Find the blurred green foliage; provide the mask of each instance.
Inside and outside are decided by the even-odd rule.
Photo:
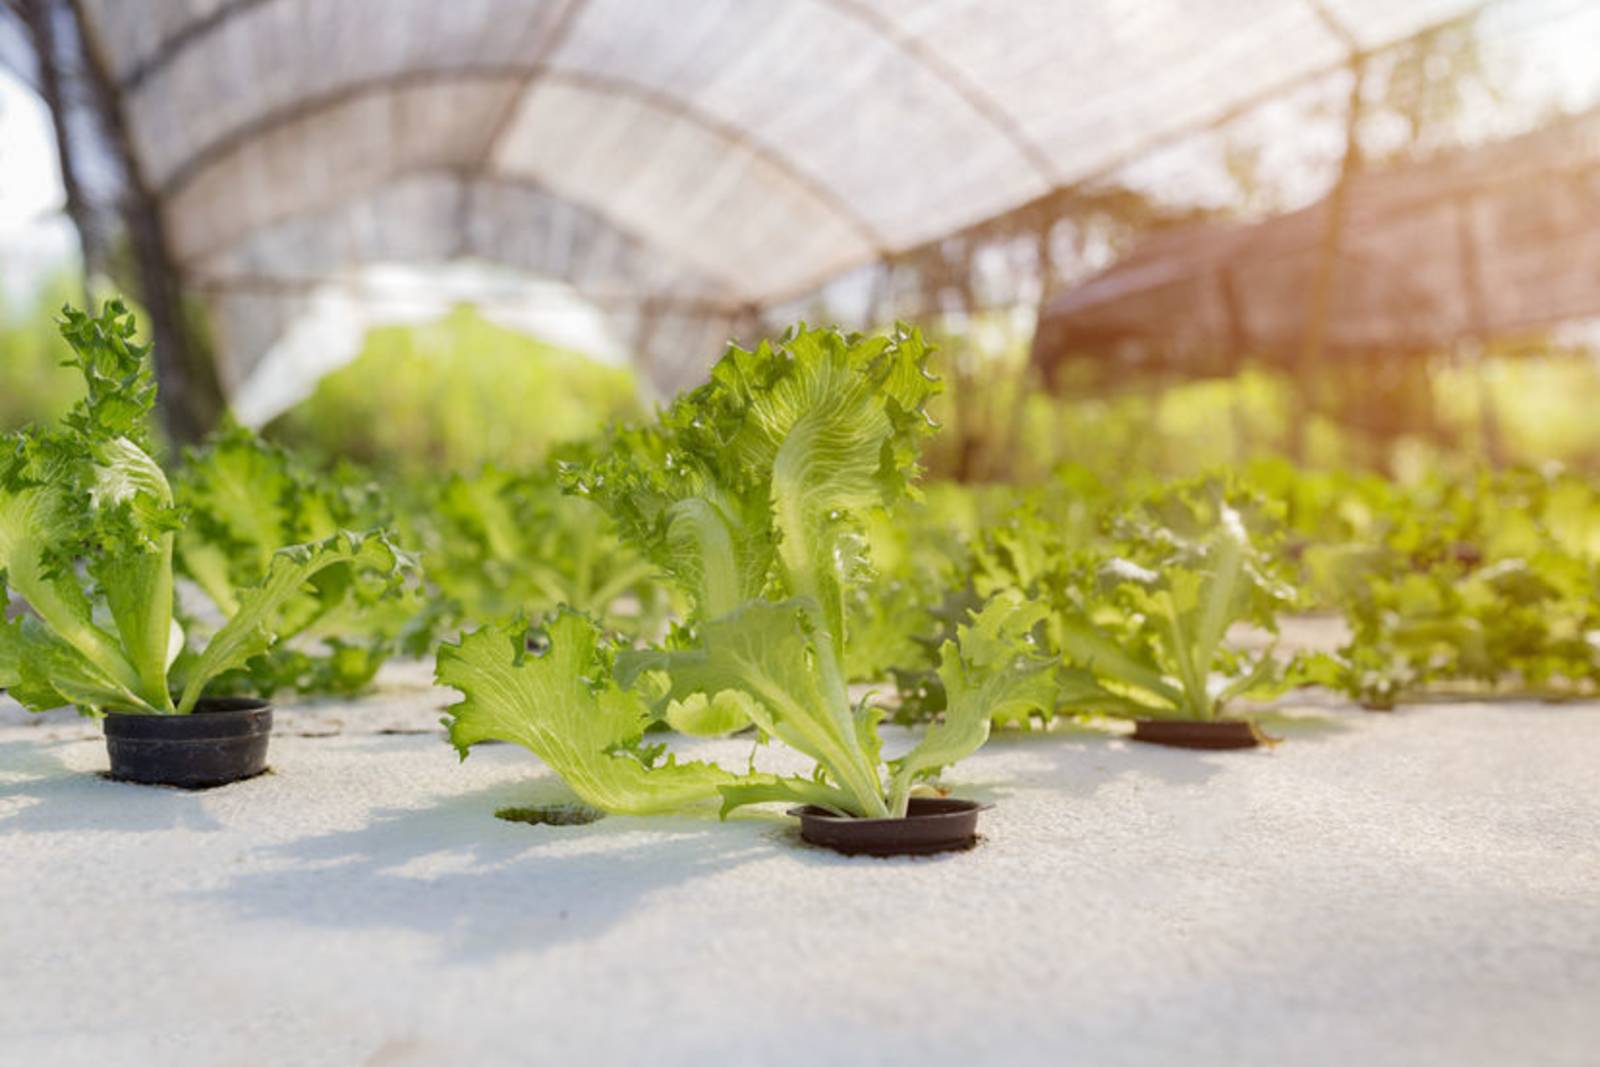
[[[606,365],[492,323],[465,305],[431,324],[386,326],[372,330],[359,357],[323,380],[309,398],[268,426],[268,435],[285,443],[321,454],[405,474],[470,473],[489,462],[516,469],[540,462],[554,445],[588,436],[610,420],[635,417],[640,410],[636,380],[631,371]]]
[[[1195,380],[1066,382],[1067,395],[1049,394],[1026,364],[1026,338],[1009,334],[998,341],[974,324],[965,333],[945,332],[932,365],[948,386],[929,406],[942,427],[923,454],[930,479],[1036,485],[1064,462],[1113,483],[1133,476],[1186,477],[1285,453],[1292,419],[1305,420],[1307,449],[1300,465],[1314,469],[1377,469],[1409,483],[1437,468],[1462,473],[1491,460],[1491,433],[1502,460],[1511,465],[1559,461],[1579,470],[1600,469],[1600,423],[1592,419],[1585,399],[1600,392],[1600,367],[1589,354],[1536,343],[1494,350],[1479,364],[1439,357],[1375,369],[1329,368],[1315,409],[1302,413],[1283,374],[1248,366],[1232,377]],[[497,326],[465,306],[434,324],[374,329],[358,359],[321,382],[311,397],[268,427],[267,436],[330,461],[343,458],[410,479],[478,472],[486,463],[514,471],[539,465],[557,444],[585,439],[610,420],[633,420],[643,412],[634,374]],[[62,303],[76,296],[75,280],[62,275],[26,305],[0,306],[0,430],[60,417],[77,393],[72,373],[58,366],[55,318]]]
[[[470,476],[411,481],[396,495],[405,511],[400,523],[407,542],[419,549],[433,590],[430,608],[446,628],[550,612],[563,603],[604,622],[609,629],[648,636],[661,629],[672,608],[672,598],[655,567],[620,540],[609,517],[594,502],[563,492],[553,462],[513,472],[490,465]]]
[[[12,431],[30,423],[50,424],[65,414],[83,390],[81,375],[72,368],[63,366],[62,344],[57,322],[59,309],[69,301],[82,303],[81,291],[69,275],[58,275],[42,287],[34,299],[22,305],[0,302],[0,432]]]
[[[1509,467],[1557,461],[1580,470],[1600,470],[1600,424],[1589,413],[1588,398],[1600,393],[1600,363],[1593,352],[1536,337],[1500,344],[1478,354],[1374,355],[1359,361],[1330,360],[1300,383],[1280,368],[1246,363],[1231,375],[1195,378],[1123,370],[1102,364],[1068,366],[1053,393],[1028,364],[1028,333],[976,318],[935,335],[940,347],[929,365],[947,384],[929,410],[944,428],[924,451],[924,464],[935,479],[1037,485],[1065,462],[1114,483],[1131,477],[1186,478],[1264,458],[1291,456],[1297,436],[1304,446],[1296,465],[1313,470],[1372,470],[1410,484],[1438,470],[1462,476],[1484,465]]]

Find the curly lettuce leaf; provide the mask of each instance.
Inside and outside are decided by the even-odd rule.
[[[42,468],[30,441],[13,436],[7,471],[0,472],[0,573],[33,610],[48,629],[115,683],[117,690],[135,694],[135,702],[143,704],[139,671],[126,655],[116,635],[96,624],[90,599],[67,562],[57,561],[52,555],[61,542],[76,537],[77,525],[70,513],[71,497],[62,491],[48,468]],[[23,647],[20,623],[8,626],[8,646],[15,651]],[[27,706],[40,710],[59,705],[29,701]],[[21,659],[20,650],[7,657]]]
[[[865,510],[886,507],[910,489],[920,439],[933,429],[924,408],[938,384],[926,371],[927,348],[916,331],[899,326],[892,336],[869,338],[800,326],[780,340],[749,351],[733,346],[712,370],[709,383],[676,399],[655,428],[617,432],[600,458],[567,473],[573,491],[597,501],[616,519],[624,535],[687,590],[700,618],[716,618],[767,594],[801,597],[816,605],[819,623],[841,659],[846,638],[845,592],[870,574],[861,518]]]
[[[750,726],[759,712],[747,694],[737,690],[724,690],[711,697],[702,692],[693,694],[681,700],[669,700],[663,715],[665,722],[676,731],[690,736],[713,737],[728,734]]]
[[[277,551],[261,583],[241,593],[236,614],[215,634],[190,667],[178,709],[179,713],[190,712],[210,681],[225,672],[246,665],[251,658],[269,651],[278,637],[271,624],[285,603],[317,580],[345,581],[352,570],[370,570],[391,576],[411,564],[407,557],[393,546],[384,533],[358,534],[345,532],[311,544],[291,546]]]
[[[1041,653],[1031,633],[1049,610],[1043,603],[1030,602],[1014,592],[997,595],[960,629],[958,640],[942,646],[939,673],[947,698],[946,710],[911,751],[891,764],[890,807],[896,817],[904,816],[913,784],[970,755],[987,741],[992,724],[1026,719],[1034,714],[1048,716],[1055,710],[1057,691],[1054,661]]]
[[[173,641],[171,560],[172,536],[177,520],[166,478],[148,452],[146,423],[155,392],[145,347],[133,344],[134,322],[123,306],[113,300],[98,317],[64,308],[61,331],[72,352],[68,363],[83,373],[87,392],[55,432],[29,431],[0,438],[0,571],[71,657],[52,645],[28,643],[64,672],[60,685],[50,688],[35,680],[18,688],[29,707],[41,709],[72,688],[84,706],[155,712],[173,711],[165,680]],[[111,617],[109,629],[96,618],[91,591],[104,598]],[[95,581],[92,591],[80,584],[79,566]]]
[[[717,797],[717,787],[735,779],[724,770],[708,763],[662,763],[641,750],[640,742],[651,717],[642,697],[614,682],[610,651],[602,643],[599,628],[584,616],[563,609],[544,629],[550,646],[542,657],[527,652],[527,626],[515,624],[476,631],[440,648],[436,668],[437,683],[461,691],[463,699],[446,710],[450,740],[464,759],[472,745],[491,739],[518,743],[535,753],[587,803],[612,813],[642,815],[672,811]]]
[[[865,708],[851,708],[845,681],[817,632],[809,625],[812,614],[805,603],[792,601],[754,601],[702,627],[699,648],[665,654],[665,667],[671,679],[673,696],[681,700],[698,693],[712,696],[730,690],[742,693],[749,699],[743,703],[759,729],[815,760],[848,800],[851,813],[878,817],[887,814],[881,780],[876,765],[876,721]]]
[[[816,806],[836,815],[846,816],[857,815],[856,806],[847,793],[822,781],[795,776],[781,777],[751,775],[741,777],[738,781],[719,787],[722,798],[721,816],[725,818],[740,808],[763,803],[783,803]]]
[[[102,529],[119,526],[115,548],[102,537],[102,551],[90,556],[88,569],[111,613],[123,647],[138,673],[142,693],[165,694],[173,633],[175,596],[173,570],[174,530],[178,524],[172,494],[164,474],[154,460],[127,438],[116,438],[103,443],[96,451],[95,481],[90,493],[92,505],[101,516]]]
[[[262,582],[281,547],[324,540],[343,530],[369,530],[387,526],[392,518],[382,493],[353,468],[340,468],[327,474],[315,472],[284,448],[268,443],[246,428],[231,425],[198,449],[186,450],[184,464],[176,476],[175,493],[188,518],[178,536],[176,558],[179,569],[198,585],[226,619],[240,612],[242,591]],[[320,572],[276,609],[268,627],[279,637],[266,656],[216,679],[216,690],[270,695],[278,690],[353,693],[366,685],[405,631],[424,614],[401,587],[387,571],[337,566]]]
[[[676,418],[683,426],[677,433],[667,428],[623,429],[612,432],[600,456],[586,464],[568,463],[564,476],[569,492],[598,504],[614,521],[622,537],[687,593],[699,617],[714,617],[732,610],[746,600],[761,596],[767,584],[773,553],[766,492],[761,484],[724,483],[712,456],[704,454],[697,418],[675,407],[662,418]]]
[[[926,347],[915,331],[898,331],[893,337],[851,338],[834,331],[800,329],[785,339],[776,352],[764,345],[753,354],[735,350],[713,370],[713,383],[731,395],[721,402],[736,406],[741,415],[729,436],[731,462],[742,475],[756,474],[768,481],[780,570],[788,595],[809,599],[821,607],[821,622],[843,660],[846,637],[845,590],[868,572],[866,541],[859,515],[892,504],[908,487],[915,474],[918,442],[932,428],[922,409],[938,382],[925,372]]]
[[[261,580],[277,548],[303,540],[294,535],[288,501],[293,482],[285,455],[242,428],[230,427],[201,449],[187,450],[177,478],[177,495],[191,516],[178,540],[178,563],[225,615],[232,615],[238,609],[237,588]]]
[[[1277,519],[1272,509],[1257,498],[1213,481],[1161,490],[1111,525],[1104,543],[1078,550],[1039,520],[1037,508],[1026,507],[989,537],[978,555],[974,585],[981,590],[1012,590],[1045,599],[1051,605],[1044,632],[1068,669],[1060,673],[1059,705],[1104,714],[1208,720],[1222,713],[1229,701],[1241,696],[1263,696],[1281,690],[1285,671],[1272,652],[1254,658],[1228,645],[1229,628],[1242,621],[1275,632],[1277,613],[1294,602],[1294,591],[1276,576],[1276,562],[1263,545],[1273,543]]]
[[[477,621],[512,618],[519,613],[543,614],[563,603],[604,621],[611,628],[652,633],[669,606],[657,565],[620,539],[611,518],[593,501],[565,493],[555,467],[514,472],[490,466],[470,476],[454,476],[428,496],[430,514],[419,530],[427,546],[428,576],[444,595],[453,617]]]
[[[79,369],[84,379],[87,393],[64,419],[67,428],[85,442],[125,439],[148,454],[149,450],[149,421],[157,393],[149,344],[135,343],[137,329],[134,317],[120,300],[107,301],[98,317],[64,306],[59,329],[71,352],[64,365]]]
[[[15,682],[9,687],[12,697],[26,707],[39,711],[73,704],[82,708],[107,709],[156,713],[162,709],[150,706],[142,694],[123,685],[72,646],[61,640],[34,619],[22,618],[13,630],[18,658]],[[12,635],[0,635],[0,643],[11,641]]]

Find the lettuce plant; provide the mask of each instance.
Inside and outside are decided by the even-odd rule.
[[[488,466],[473,476],[452,476],[436,491],[428,493],[429,514],[420,521],[429,581],[438,588],[453,618],[483,621],[510,618],[521,612],[546,612],[563,603],[631,633],[651,634],[658,630],[669,605],[663,586],[655,580],[657,567],[619,539],[608,516],[591,501],[564,493],[554,467],[514,472]]]
[[[1228,630],[1240,621],[1275,633],[1277,614],[1293,603],[1294,590],[1277,576],[1274,557],[1252,538],[1250,526],[1271,527],[1256,498],[1225,494],[1220,486],[1206,483],[1156,494],[1131,514],[1113,523],[1103,541],[1082,549],[1064,544],[1048,523],[1026,508],[991,534],[980,553],[975,585],[980,592],[1011,589],[1045,599],[1050,607],[1045,626],[1049,644],[1064,660],[1057,706],[1127,717],[1209,720],[1219,717],[1235,697],[1272,695],[1284,689],[1287,667],[1270,648],[1253,655],[1228,644]]]
[[[970,561],[972,543],[983,524],[980,512],[985,493],[952,483],[931,486],[914,500],[903,500],[891,510],[867,515],[867,535],[878,580],[852,589],[847,603],[849,634],[846,668],[852,682],[876,683],[912,670],[935,671],[939,648],[976,603],[964,598],[961,609],[942,618],[953,589],[964,585]]]
[[[651,428],[619,431],[604,455],[567,473],[572,491],[597,502],[612,516],[621,535],[685,592],[691,612],[660,648],[610,648],[594,622],[569,610],[559,613],[543,632],[548,651],[529,653],[528,628],[520,624],[480,631],[440,650],[437,678],[465,695],[445,721],[463,758],[472,744],[493,738],[521,743],[539,755],[587,802],[614,812],[656,813],[720,795],[723,812],[765,801],[796,801],[863,818],[904,816],[913,785],[982,746],[998,709],[1050,705],[1056,689],[1051,664],[1034,652],[1031,635],[1041,610],[1013,595],[989,603],[941,650],[940,671],[950,700],[942,717],[904,757],[884,761],[878,728],[883,712],[868,700],[852,701],[846,684],[852,596],[874,582],[862,519],[911,492],[920,441],[934,428],[923,407],[938,385],[924,369],[928,352],[918,333],[902,326],[888,337],[867,338],[798,327],[776,344],[730,349],[704,386],[679,397]],[[694,706],[719,727],[747,724],[816,762],[808,778],[732,772],[706,763],[679,763],[645,735],[652,722]]]
[[[238,613],[240,591],[261,583],[282,545],[320,541],[347,529],[376,529],[390,526],[394,517],[382,491],[358,470],[342,465],[327,473],[316,472],[285,449],[266,442],[250,430],[233,425],[200,448],[187,451],[172,483],[176,503],[188,517],[176,535],[175,559],[179,572],[194,582],[225,621]],[[279,637],[270,651],[211,683],[214,692],[253,692],[268,697],[281,688],[308,693],[352,694],[366,687],[391,653],[428,646],[432,618],[417,587],[400,585],[394,572],[338,566],[321,573],[278,608],[270,626]],[[185,618],[186,627],[198,631],[204,622]]]
[[[1410,488],[1375,519],[1371,535],[1359,542],[1319,545],[1306,556],[1325,575],[1352,633],[1348,644],[1314,664],[1315,680],[1348,693],[1367,707],[1387,709],[1408,696],[1439,688],[1513,689],[1557,698],[1591,694],[1600,678],[1600,611],[1595,607],[1600,584],[1600,511],[1591,485],[1564,473],[1512,470],[1463,482],[1437,481]]]
[[[243,589],[230,589],[233,611],[204,645],[190,650],[175,616],[174,547],[185,518],[166,476],[152,455],[146,423],[156,396],[146,345],[136,345],[134,319],[120,302],[111,301],[98,317],[65,308],[61,332],[86,383],[86,395],[54,430],[28,430],[0,437],[0,603],[14,589],[31,611],[0,625],[0,681],[21,704],[37,711],[73,703],[87,710],[169,715],[190,713],[215,680],[271,649],[284,608],[307,591],[340,588],[356,570],[395,571],[401,558],[381,533],[336,532],[318,541],[281,547],[265,560],[258,579]]]

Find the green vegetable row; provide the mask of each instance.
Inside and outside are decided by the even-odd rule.
[[[463,694],[446,721],[457,749],[499,739],[531,748],[590,805],[627,814],[792,801],[851,816],[902,817],[913,792],[983,744],[994,726],[1042,725],[1061,715],[1216,721],[1247,701],[1312,683],[1338,689],[1374,708],[1443,691],[1590,696],[1599,681],[1600,494],[1588,480],[1562,471],[1516,471],[1402,487],[1374,476],[1309,473],[1271,462],[1184,484],[1105,485],[1070,467],[1035,488],[918,486],[918,448],[936,429],[925,408],[938,389],[921,335],[905,325],[876,338],[801,327],[752,350],[731,348],[701,387],[680,396],[649,425],[616,428],[532,471],[497,470],[383,491],[354,467],[322,471],[245,430],[231,427],[164,470],[146,432],[155,384],[125,308],[112,301],[97,318],[67,309],[61,329],[87,393],[60,426],[0,437],[0,597],[27,605],[0,624],[0,683],[25,707],[184,715],[203,695],[360,692],[390,655],[437,656],[437,680]],[[666,728],[708,736],[749,729],[802,755],[816,768],[806,777],[677,761],[661,738]],[[1338,647],[1281,654],[1273,637],[1287,613],[1339,614],[1348,633]],[[911,750],[887,760],[879,726],[888,715],[920,727]],[[894,700],[853,694],[852,683],[892,680]]]

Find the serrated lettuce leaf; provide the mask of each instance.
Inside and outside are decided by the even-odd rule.
[[[57,637],[114,682],[117,690],[133,694],[136,704],[147,703],[139,692],[140,675],[115,636],[95,623],[92,603],[67,562],[56,561],[52,554],[77,535],[77,525],[70,520],[69,497],[52,478],[52,472],[39,467],[25,440],[15,436],[8,441],[12,449],[10,474],[0,479],[0,573]],[[10,673],[18,678],[24,644],[20,622],[7,627],[14,636],[8,641],[20,665]]]
[[[712,379],[735,397],[742,416],[728,438],[739,472],[758,472],[769,479],[775,541],[786,593],[820,605],[820,623],[834,642],[841,660],[846,636],[845,589],[870,572],[860,513],[889,506],[904,492],[915,470],[916,440],[930,428],[920,409],[937,384],[922,372],[927,353],[919,335],[908,332],[895,338],[849,339],[836,332],[800,330],[780,348],[785,360],[764,352],[725,359]]]
[[[287,547],[275,553],[260,584],[241,592],[237,613],[215,634],[189,669],[178,710],[181,714],[190,712],[210,681],[225,672],[244,666],[249,660],[268,651],[278,637],[271,624],[286,602],[300,594],[307,585],[338,571],[368,570],[391,576],[409,561],[395,548],[384,533],[358,534],[345,532],[314,543]]]
[[[601,455],[585,464],[568,464],[564,478],[571,492],[598,504],[614,520],[621,535],[686,594],[700,617],[714,617],[732,610],[745,600],[760,596],[767,585],[773,553],[766,489],[759,481],[744,484],[721,480],[720,456],[700,454],[708,448],[696,416],[687,416],[676,407],[665,416],[681,420],[684,428],[675,433],[664,427],[616,430],[608,439]]]
[[[464,699],[446,710],[450,739],[464,759],[472,745],[491,739],[520,744],[535,753],[587,803],[613,813],[642,815],[673,811],[716,798],[717,786],[734,781],[733,776],[713,765],[701,763],[648,764],[639,757],[639,743],[651,718],[642,696],[617,685],[611,674],[611,653],[602,643],[599,629],[589,618],[563,610],[544,629],[550,647],[542,657],[527,652],[527,626],[516,624],[477,631],[439,649],[436,671],[437,683],[460,690]]]
[[[683,699],[698,693],[710,696],[729,690],[744,693],[753,720],[765,733],[815,760],[832,782],[851,798],[852,813],[873,816],[887,815],[882,783],[876,765],[875,752],[864,747],[858,724],[859,709],[851,708],[845,683],[826,637],[811,627],[812,611],[803,600],[773,602],[756,600],[702,627],[700,648],[668,654],[665,664],[675,698]]]
[[[653,428],[617,431],[599,459],[568,469],[568,484],[612,513],[624,536],[684,587],[701,619],[718,618],[752,599],[798,597],[810,602],[840,659],[846,640],[846,590],[871,578],[861,520],[867,511],[886,507],[910,490],[920,440],[933,429],[923,409],[939,383],[925,371],[928,349],[917,332],[901,326],[889,337],[869,338],[800,326],[777,341],[747,351],[734,345],[712,370],[709,383],[676,399]]]
[[[987,741],[992,724],[1023,720],[1035,714],[1048,717],[1055,709],[1057,690],[1054,661],[1040,652],[1031,633],[1048,612],[1044,604],[1027,601],[1015,592],[997,595],[960,629],[958,641],[944,643],[938,672],[948,700],[942,717],[930,726],[916,747],[891,765],[890,811],[896,816],[905,815],[912,785],[973,753]]]
[[[110,610],[123,647],[138,673],[142,693],[166,693],[168,667],[172,660],[169,645],[173,635],[174,582],[173,575],[174,530],[178,524],[172,494],[163,472],[153,459],[127,438],[114,438],[96,449],[95,477],[90,501],[106,526],[113,520],[125,525],[123,544],[112,550],[109,545],[90,557],[88,570]]]
[[[747,695],[737,690],[724,690],[710,697],[703,693],[695,693],[681,700],[669,700],[663,714],[664,721],[673,729],[688,736],[713,737],[728,734],[749,726],[759,712]]]

